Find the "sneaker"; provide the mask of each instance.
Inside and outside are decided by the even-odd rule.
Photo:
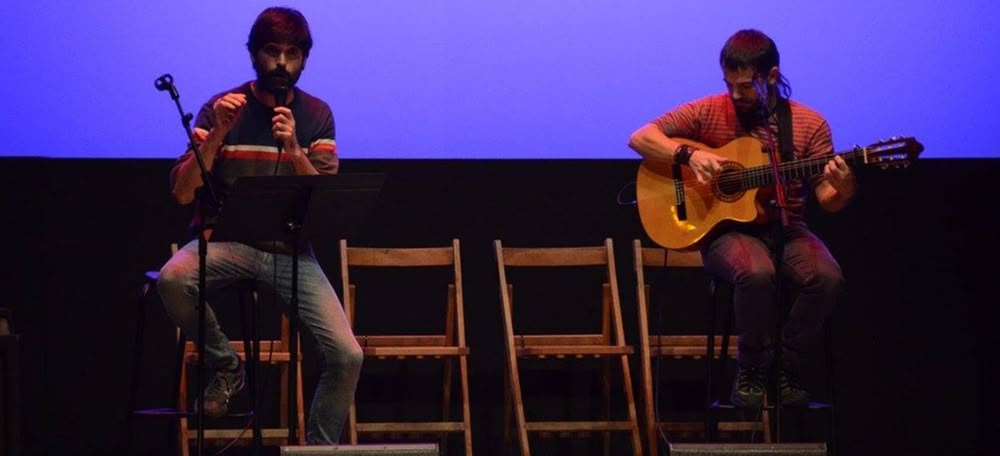
[[[216,371],[214,377],[210,379],[204,393],[205,405],[205,415],[210,418],[219,418],[225,416],[228,412],[228,406],[229,400],[243,389],[245,385],[245,370],[242,362],[234,370],[220,370]],[[199,410],[199,403],[197,399],[194,408],[196,412]]]
[[[789,406],[803,406],[808,404],[809,400],[809,394],[799,383],[797,374],[794,370],[780,369],[778,373],[778,387],[780,392],[782,404]]]
[[[733,405],[740,407],[760,408],[763,404],[766,379],[766,373],[764,369],[760,368],[746,368],[740,367],[736,375],[730,398]]]

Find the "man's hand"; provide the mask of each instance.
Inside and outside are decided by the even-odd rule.
[[[274,137],[281,143],[284,150],[288,153],[300,153],[300,148],[297,141],[295,120],[291,110],[287,107],[279,106],[274,108],[275,115],[272,118],[272,130]]]
[[[706,184],[710,181],[712,177],[721,171],[723,163],[728,160],[720,156],[713,153],[698,149],[693,152],[689,158],[688,165],[694,172],[699,183]]]
[[[851,169],[840,156],[836,156],[824,166],[823,175],[834,189],[844,198],[849,199],[853,197],[856,189],[856,182],[854,174]]]
[[[235,121],[239,116],[247,103],[247,98],[245,94],[239,93],[228,93],[218,99],[214,102],[212,107],[214,115],[215,125],[213,129],[217,129],[219,133],[224,134],[228,133]]]

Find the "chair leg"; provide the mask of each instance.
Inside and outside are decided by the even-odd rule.
[[[464,426],[463,433],[465,448],[465,456],[473,456],[471,428],[471,413],[469,399],[468,368],[468,362],[466,357],[462,355],[459,359],[460,378],[462,393],[462,404],[463,422]]]
[[[450,416],[452,375],[452,365],[453,359],[449,358],[444,360],[444,382],[443,389],[442,412],[442,421],[449,421]],[[441,453],[448,454],[447,447],[448,438],[446,434],[443,434],[440,438]]]
[[[603,364],[602,387],[602,416],[604,420],[610,420],[611,414],[611,386],[610,375],[611,367],[609,358],[605,358],[601,360]],[[608,456],[611,454],[611,432],[606,430],[603,434],[603,455]]]

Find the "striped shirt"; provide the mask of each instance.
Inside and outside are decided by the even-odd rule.
[[[224,139],[212,165],[213,186],[222,200],[238,178],[244,176],[273,175],[278,162],[277,175],[295,175],[290,155],[283,152],[279,155],[279,144],[272,134],[273,108],[261,104],[252,93],[250,81],[235,88],[213,96],[201,108],[197,117],[193,133],[199,142],[203,142],[214,125],[213,103],[227,93],[244,93],[247,97],[247,104]],[[311,163],[320,174],[336,174],[339,162],[337,152],[333,114],[327,103],[295,87],[294,98],[289,106],[294,117],[297,141],[304,149]],[[184,163],[197,159],[189,149],[177,160],[171,173],[172,178]],[[211,225],[217,216],[212,208],[206,208],[206,221]],[[200,223],[200,205],[196,205],[196,213],[191,227],[197,227]]]
[[[751,136],[767,145],[772,137],[777,147],[780,142],[776,115],[772,115],[767,123],[759,122],[748,131],[738,117],[734,106],[728,95],[723,93],[709,96],[684,104],[654,119],[653,123],[668,137],[677,137],[699,142],[711,148],[719,148],[740,137]],[[830,126],[821,115],[812,109],[798,102],[789,100],[792,116],[792,129],[793,157],[797,160],[803,158],[834,154]],[[803,179],[797,178],[788,180],[787,192],[789,222],[803,223],[804,208],[807,195]],[[814,188],[823,178],[822,174],[816,174],[809,178],[809,184]]]

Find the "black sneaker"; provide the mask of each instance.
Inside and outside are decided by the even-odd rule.
[[[732,404],[738,407],[760,408],[763,404],[766,380],[766,373],[764,369],[760,368],[746,368],[740,367],[737,372],[730,397]]]
[[[781,396],[782,405],[795,406],[803,406],[808,404],[809,400],[809,394],[799,383],[797,374],[794,370],[779,369],[778,376],[778,386]]]
[[[245,385],[245,371],[242,361],[234,370],[220,370],[216,371],[214,377],[210,379],[204,393],[205,403],[205,415],[210,418],[219,418],[225,416],[228,412],[228,406],[229,400],[243,389]],[[196,413],[199,409],[199,403],[196,399],[195,408]]]

